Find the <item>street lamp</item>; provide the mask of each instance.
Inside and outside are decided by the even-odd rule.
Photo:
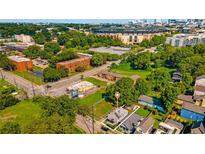
[[[121,93],[117,92],[115,93],[115,97],[117,101],[116,100],[117,106],[118,109],[118,102],[120,95],[120,94]]]

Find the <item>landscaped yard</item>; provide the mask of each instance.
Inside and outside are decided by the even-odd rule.
[[[0,79],[0,92],[5,89],[9,87],[15,87],[6,81],[7,80]]]
[[[128,76],[137,75],[138,75],[143,78],[145,78],[152,72],[147,70],[132,69],[130,65],[130,63],[121,63],[116,69],[112,69],[112,72]],[[159,68],[152,68],[152,70],[159,69],[164,71],[171,72],[175,71],[175,69],[171,69],[163,67]]]
[[[148,111],[148,110],[143,108],[139,108],[135,113],[143,117],[147,117],[150,113],[150,111]]]
[[[24,101],[23,101],[13,106],[7,108],[3,110],[0,110],[0,126],[5,123],[11,121],[15,121],[20,124],[23,128],[22,128],[23,130],[25,126],[31,123],[31,122],[39,117],[41,113],[41,108],[36,104],[35,104],[28,100]]]

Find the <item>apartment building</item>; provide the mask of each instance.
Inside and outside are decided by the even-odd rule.
[[[194,45],[202,43],[202,44],[205,43],[205,33],[201,34],[177,34],[171,37],[169,37],[166,39],[166,43],[168,44],[172,44],[170,45],[178,47],[189,46],[194,46]]]

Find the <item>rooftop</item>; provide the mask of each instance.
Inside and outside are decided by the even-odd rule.
[[[199,106],[192,103],[186,102],[184,100],[182,107],[187,110],[197,113],[205,115],[205,108]]]
[[[28,58],[23,57],[19,56],[11,56],[7,57],[11,60],[12,60],[16,62],[20,62],[29,61],[31,60]]]
[[[147,132],[153,125],[154,124],[154,120],[150,114],[148,117],[144,118],[140,124],[140,126],[139,127],[144,131],[142,132]]]
[[[130,48],[120,47],[116,47],[113,46],[109,47],[104,47],[92,48],[88,49],[95,52],[106,53],[114,54],[121,55],[125,53],[130,50]]]
[[[192,130],[195,129],[195,132],[198,134],[205,134],[205,127],[203,123],[201,122],[195,122],[192,126],[191,130],[192,128]]]
[[[194,96],[190,95],[186,95],[183,94],[179,95],[178,95],[177,99],[188,102],[193,103],[193,98],[192,97]]]
[[[161,101],[159,99],[155,98],[145,95],[140,95],[139,100],[142,101],[148,102],[149,104],[153,104],[161,106]]]
[[[126,128],[126,129],[131,131],[133,128],[134,127],[138,125],[139,123],[139,122],[144,118],[136,114],[132,114],[125,122],[123,122],[122,126]]]
[[[121,121],[128,115],[128,111],[125,109],[121,107],[122,108],[118,108],[109,114],[108,115],[108,120],[113,121],[115,123],[117,123]]]

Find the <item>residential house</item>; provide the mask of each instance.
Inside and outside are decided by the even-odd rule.
[[[134,133],[139,134],[150,134],[152,132],[154,123],[154,119],[152,118],[151,113],[148,117],[144,118],[140,124],[136,129],[136,132]]]
[[[203,122],[196,122],[192,125],[191,129],[191,133],[194,134],[205,134],[205,126]]]
[[[146,105],[150,107],[155,108],[162,112],[166,112],[165,111],[161,102],[159,99],[151,97],[145,95],[141,95],[138,100],[138,103],[144,105]]]
[[[143,119],[144,118],[136,114],[132,114],[127,120],[122,123],[121,127],[126,131],[129,133],[134,133],[136,129],[136,126],[137,128],[140,124],[140,123]]]
[[[168,119],[166,120],[164,121],[166,122],[161,122],[159,123],[159,127],[156,131],[155,134],[180,134],[183,128],[184,128],[183,124],[180,123],[173,120]]]
[[[205,108],[195,104],[187,102],[183,102],[183,105],[182,106],[180,115],[185,118],[190,119],[196,121],[203,121],[205,117]]]
[[[178,95],[176,103],[179,105],[182,105],[184,101],[185,102],[194,103],[193,96],[191,95],[187,95],[181,94],[179,95]]]
[[[128,111],[125,109],[121,107],[122,108],[118,108],[112,112],[108,114],[107,118],[109,122],[110,121],[112,123],[117,124],[123,120],[128,114]]]
[[[200,76],[196,78],[195,86],[194,93],[194,98],[196,101],[200,101],[204,99],[202,98],[205,98],[205,75],[201,76]]]
[[[182,74],[178,71],[177,71],[173,73],[172,76],[172,80],[175,82],[181,82],[182,78]]]

